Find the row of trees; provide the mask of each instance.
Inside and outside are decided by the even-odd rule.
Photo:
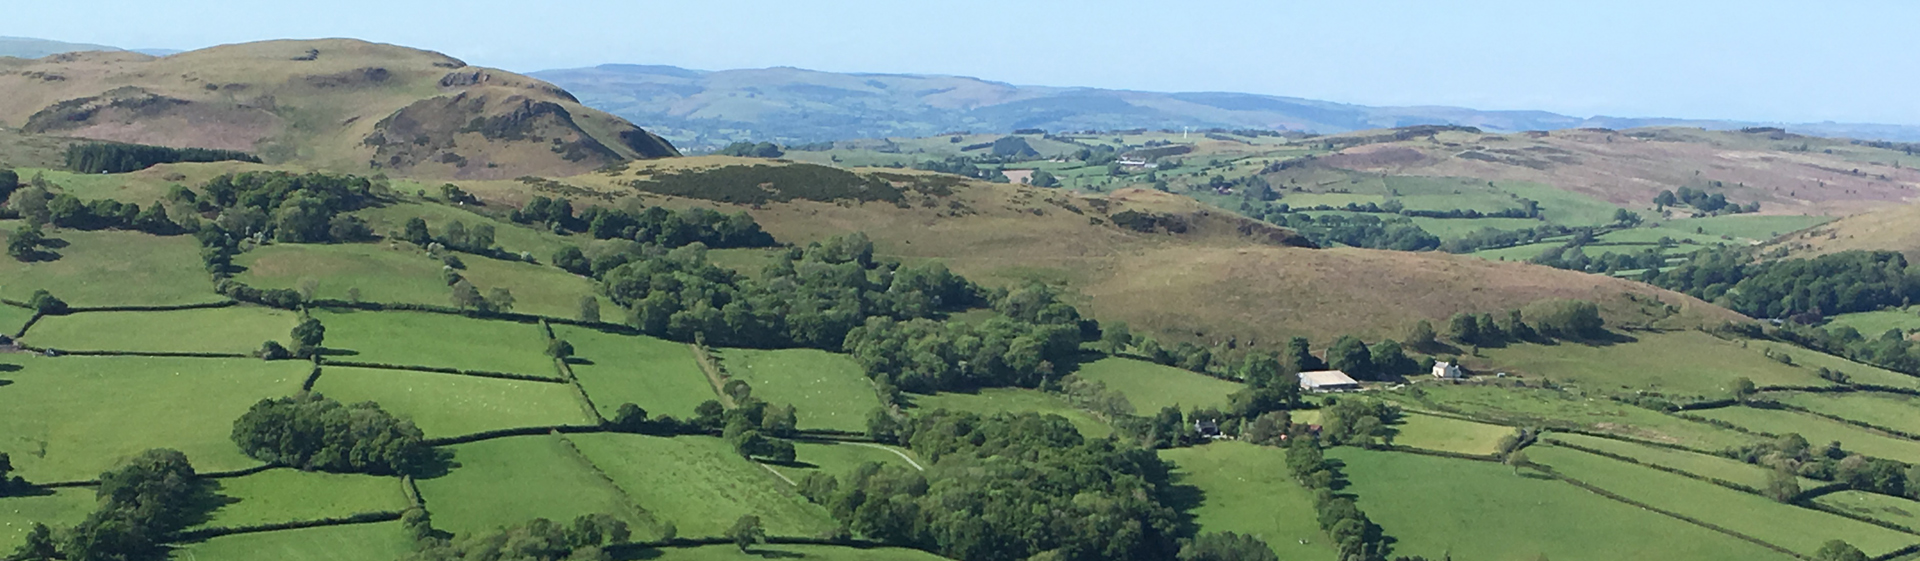
[[[1382,219],[1374,216],[1330,214],[1317,217],[1302,213],[1271,212],[1262,218],[1273,224],[1293,229],[1307,236],[1317,244],[1324,246],[1337,244],[1355,247],[1407,251],[1428,251],[1441,247],[1440,239],[1405,218]]]
[[[590,514],[577,517],[570,524],[539,518],[514,526],[448,539],[432,531],[424,510],[409,511],[406,521],[417,537],[416,551],[401,559],[405,561],[610,561],[614,558],[604,550],[610,546],[629,543],[631,539],[631,530],[626,522],[607,514]]]
[[[1336,493],[1340,476],[1337,465],[1326,460],[1318,443],[1314,438],[1289,438],[1286,462],[1289,471],[1297,481],[1315,493],[1315,505],[1318,523],[1333,541],[1343,560],[1376,560],[1385,558],[1387,548],[1381,528],[1359,509],[1351,496]]]
[[[437,467],[439,457],[424,441],[424,435],[412,422],[395,417],[371,402],[345,405],[316,393],[303,392],[294,396],[259,401],[233,423],[232,439],[247,456],[263,461],[322,471],[356,473],[422,475]]]
[[[1651,283],[1719,304],[1753,317],[1785,318],[1803,315],[1808,324],[1821,316],[1874,310],[1905,305],[1920,295],[1920,272],[1909,271],[1906,258],[1897,252],[1875,251],[1848,251],[1806,259],[1754,261],[1748,253],[1734,249],[1716,249],[1696,253],[1687,263],[1652,278]]]
[[[146,145],[96,142],[70,145],[64,155],[65,167],[79,173],[93,174],[100,173],[124,173],[141,170],[163,163],[237,161],[260,163],[260,159],[253,155],[238,151],[196,148],[180,149]]]
[[[1711,193],[1683,186],[1676,190],[1663,190],[1654,197],[1653,202],[1661,209],[1682,205],[1690,206],[1702,213],[1715,214],[1728,214],[1758,212],[1760,205],[1757,201],[1745,206],[1730,202],[1722,193]]]
[[[218,176],[202,186],[203,200],[224,209],[216,220],[223,230],[244,237],[264,235],[282,242],[299,243],[351,242],[371,239],[372,231],[362,219],[345,213],[363,208],[375,200],[372,181],[358,176],[319,173],[299,174],[284,172],[250,172]]]
[[[173,533],[205,521],[210,505],[215,503],[211,488],[200,480],[184,454],[174,450],[153,449],[134,457],[114,469],[102,474],[97,492],[98,507],[76,526],[56,533],[45,525],[35,524],[27,531],[24,542],[8,559],[12,561],[120,561],[164,556],[163,544]]]
[[[649,207],[633,201],[620,208],[593,206],[582,211],[576,217],[571,201],[565,198],[551,199],[537,195],[525,206],[512,212],[510,219],[517,223],[542,225],[556,232],[585,232],[597,239],[621,239],[673,248],[699,243],[711,248],[767,247],[774,245],[774,241],[751,216],[743,212],[727,215],[703,207],[680,211],[659,207]]]

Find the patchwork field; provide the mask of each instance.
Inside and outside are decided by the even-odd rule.
[[[1898,497],[1860,491],[1847,490],[1822,496],[1814,499],[1815,503],[1842,511],[1880,521],[1920,530],[1920,502]]]
[[[1110,389],[1121,392],[1141,415],[1150,415],[1170,406],[1177,406],[1183,411],[1193,408],[1224,408],[1228,402],[1227,396],[1242,389],[1242,385],[1180,369],[1128,358],[1106,358],[1082,365],[1074,374],[1084,379],[1102,382]]]
[[[54,528],[74,524],[83,520],[95,509],[97,502],[95,490],[90,488],[69,488],[56,490],[50,494],[43,495],[0,498],[0,551],[13,552],[23,541],[36,522]]]
[[[1808,370],[1779,363],[1757,352],[1697,331],[1676,331],[1663,333],[1635,332],[1636,341],[1595,346],[1576,343],[1549,345],[1524,344],[1482,349],[1487,367],[1477,360],[1466,361],[1475,370],[1499,370],[1602,390],[1644,390],[1683,395],[1722,397],[1730,394],[1732,380],[1744,376],[1759,385],[1828,385]]]
[[[457,467],[448,475],[415,481],[423,498],[431,510],[435,527],[460,534],[489,530],[543,517],[553,520],[569,520],[584,514],[607,513],[637,524],[637,513],[621,492],[571,450],[559,436],[529,436],[490,440],[451,447]],[[639,526],[635,534],[646,536],[645,526]]]
[[[1559,561],[1615,561],[1623,559],[1688,561],[1791,560],[1790,556],[1613,500],[1558,481],[1518,475],[1509,467],[1494,463],[1430,457],[1412,454],[1340,448],[1328,452],[1328,457],[1345,462],[1344,473],[1353,484],[1345,490],[1358,496],[1357,505],[1397,541],[1393,554],[1495,561],[1529,561],[1544,556]]]
[[[33,345],[64,350],[97,350],[163,352],[195,352],[248,354],[257,351],[265,341],[272,340],[291,348],[289,332],[300,321],[296,312],[253,306],[234,306],[224,308],[198,309],[158,312],[92,312],[46,317],[35,323],[25,342]]]
[[[900,453],[912,458],[912,453],[904,449],[873,444],[823,441],[819,442],[803,441],[796,443],[796,463],[789,465],[766,464],[791,479],[798,481],[808,473],[816,471],[840,477],[845,475],[861,464],[875,462],[905,468],[913,468],[914,464],[903,458]]]
[[[1173,464],[1176,488],[1196,490],[1197,498],[1192,513],[1203,532],[1230,531],[1260,537],[1283,560],[1331,560],[1337,558],[1337,552],[1323,534],[1314,516],[1314,494],[1293,480],[1286,467],[1286,451],[1280,448],[1264,447],[1238,442],[1218,442],[1206,445],[1160,451],[1160,457]]]
[[[546,262],[559,248],[575,240],[525,226],[491,218],[466,209],[445,204],[409,202],[364,209],[354,213],[366,220],[376,233],[402,231],[407,220],[417,217],[423,219],[435,235],[443,234],[451,222],[460,220],[469,230],[480,224],[492,224],[495,229],[495,244],[510,253],[529,252],[542,262]]]
[[[1383,392],[1380,396],[1405,403],[1412,408],[1442,408],[1477,418],[1483,418],[1514,426],[1553,427],[1575,427],[1638,439],[1686,446],[1693,449],[1717,450],[1745,445],[1753,441],[1755,437],[1704,423],[1695,422],[1598,397],[1578,393],[1539,389],[1505,388],[1471,384],[1420,384],[1401,392]]]
[[[575,275],[554,267],[479,257],[468,256],[462,259],[467,268],[461,274],[484,294],[495,288],[507,288],[514,297],[512,312],[566,318],[579,318],[582,298],[595,297],[595,282],[590,278]],[[617,320],[617,308],[602,298],[603,310],[613,310]]]
[[[1727,458],[1578,434],[1555,433],[1547,436],[1546,440],[1562,442],[1633,458],[1646,464],[1664,467],[1744,485],[1756,489],[1765,489],[1769,483],[1770,469]],[[1825,482],[1801,478],[1800,485],[1806,490],[1826,484]]]
[[[207,526],[232,527],[345,517],[358,513],[404,510],[408,505],[400,479],[364,475],[305,472],[293,469],[275,469],[248,476],[218,480],[217,494],[229,502],[215,510]]]
[[[717,394],[687,345],[645,336],[624,336],[571,326],[554,325],[555,335],[573,344],[578,360],[571,367],[575,375],[602,415],[611,418],[622,403],[634,403],[654,416],[671,415],[677,418],[688,418],[701,402],[717,399]]]
[[[316,298],[348,300],[350,290],[358,290],[363,301],[415,303],[450,306],[450,291],[442,276],[443,264],[406,243],[390,244],[337,244],[325,245],[279,244],[255,248],[235,257],[235,263],[247,269],[233,278],[238,281],[259,288],[299,289],[306,282],[313,282]]]
[[[46,289],[74,306],[153,305],[172,305],[217,302],[223,299],[213,291],[213,285],[200,260],[198,243],[190,236],[156,236],[131,232],[62,230],[48,233],[48,237],[66,241],[66,246],[52,250],[60,254],[57,260],[24,263],[11,259],[0,260],[0,297],[24,301],[37,289]],[[17,220],[0,221],[0,238],[8,238],[22,223]]]
[[[1907,309],[1892,309],[1836,315],[1831,317],[1825,327],[1831,329],[1842,327],[1849,327],[1854,329],[1865,337],[1876,338],[1891,330],[1900,330],[1904,332],[1920,328],[1920,313],[1916,313],[1912,307]]]
[[[1407,414],[1395,428],[1399,433],[1393,439],[1394,444],[1432,450],[1483,455],[1497,453],[1500,439],[1516,434],[1516,430],[1512,427],[1472,422],[1421,414]]]
[[[1878,393],[1846,393],[1824,394],[1790,392],[1786,393],[1768,394],[1767,398],[1816,412],[1910,433],[1920,433],[1920,398],[1898,394]]]
[[[716,355],[730,377],[748,382],[753,389],[753,395],[769,402],[795,405],[799,428],[806,429],[827,429],[860,432],[865,430],[867,414],[881,406],[872,384],[856,361],[847,355],[811,349],[774,350],[722,349]]]
[[[1920,537],[1813,510],[1782,504],[1761,496],[1734,490],[1656,470],[1561,447],[1541,447],[1527,451],[1532,461],[1551,466],[1555,471],[1637,501],[1701,520],[1751,536],[1764,536],[1764,541],[1810,556],[1828,540],[1841,539],[1874,556],[1920,542]]]
[[[190,561],[249,561],[261,559],[288,561],[379,560],[399,559],[412,551],[413,543],[399,522],[388,522],[277,531],[251,534],[242,534],[213,538],[200,543],[187,544],[174,552],[172,559]]]
[[[1755,409],[1746,407],[1729,407],[1718,409],[1691,412],[1702,417],[1725,421],[1751,430],[1776,435],[1798,433],[1811,443],[1840,442],[1845,450],[1872,456],[1920,464],[1920,443],[1883,435],[1831,420],[1792,411]]]
[[[759,515],[770,535],[814,535],[834,527],[825,508],[807,502],[772,473],[740,457],[722,439],[705,437],[663,438],[637,435],[587,434],[570,437],[582,453],[609,476],[615,484],[662,523],[673,523],[682,537],[720,536],[741,514]]]
[[[1782,342],[1758,340],[1748,340],[1743,342],[1752,351],[1787,355],[1800,368],[1811,371],[1823,367],[1847,374],[1854,383],[1920,389],[1920,377],[1901,373],[1849,360],[1844,358],[1790,345]]]
[[[976,393],[942,393],[931,395],[912,395],[908,399],[916,410],[930,411],[944,408],[957,411],[967,411],[985,415],[1004,412],[1017,413],[1030,412],[1063,416],[1076,427],[1083,436],[1090,438],[1102,438],[1112,433],[1112,428],[1088,412],[1074,407],[1054,396],[1034,390],[1003,388],[982,389]]]
[[[298,361],[267,362],[253,359],[173,359],[105,357],[41,357],[0,354],[0,375],[11,382],[0,388],[0,449],[10,452],[18,476],[37,482],[93,479],[121,459],[154,447],[169,447],[185,452],[199,471],[222,471],[250,467],[259,463],[241,454],[230,440],[232,422],[259,400],[295,394],[310,372],[311,364]]]
[[[589,424],[584,408],[567,384],[495,379],[447,374],[326,366],[314,387],[315,392],[345,403],[376,401],[387,411],[410,419],[430,438],[456,436],[514,427]]]
[[[34,312],[26,308],[0,304],[0,333],[11,337],[18,334],[21,327],[34,316]]]
[[[546,356],[547,341],[539,326],[502,321],[480,320],[438,313],[393,311],[315,311],[312,315],[328,328],[325,346],[338,360],[454,368],[550,377],[558,376],[552,360]],[[343,354],[334,350],[352,351]]]

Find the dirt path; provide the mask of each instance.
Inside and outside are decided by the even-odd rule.
[[[798,487],[797,483],[778,471],[763,463],[756,462],[756,465],[758,465],[770,473],[771,473],[791,486]]]

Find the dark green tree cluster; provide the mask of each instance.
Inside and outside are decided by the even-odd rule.
[[[1174,511],[1159,501],[1169,487],[1168,469],[1151,450],[1131,447],[1109,440],[1086,440],[1063,417],[1032,414],[1001,414],[987,417],[941,410],[919,417],[908,428],[912,450],[932,463],[926,473],[869,462],[842,479],[824,475],[811,476],[802,482],[802,494],[824,505],[853,532],[883,542],[937,552],[943,556],[964,561],[1013,561],[1044,553],[1059,561],[1158,560],[1172,558],[1178,550],[1179,522]]]
[[[1077,324],[1036,324],[998,316],[978,324],[917,319],[903,322],[876,316],[846,335],[846,349],[875,380],[913,392],[930,393],[935,391],[1004,386],[1035,387],[1059,377],[1071,362],[1077,359],[1081,333]]]
[[[23,491],[31,487],[24,479],[12,475],[13,467],[10,456],[4,452],[0,452],[0,497]]]
[[[1575,245],[1550,247],[1528,261],[1532,263],[1567,270],[1609,275],[1623,271],[1652,271],[1654,275],[1668,264],[1668,258],[1665,254],[1665,249],[1672,247],[1676,242],[1667,237],[1656,247],[1651,247],[1641,251],[1623,253],[1605,252],[1596,257],[1589,256],[1581,246]]]
[[[85,143],[69,146],[65,153],[65,166],[72,171],[89,174],[106,173],[124,173],[141,170],[163,163],[237,161],[260,163],[260,158],[240,151],[193,148],[180,149],[157,146],[113,143]]]
[[[1273,224],[1296,230],[1321,246],[1345,245],[1353,247],[1407,251],[1425,251],[1440,248],[1440,239],[1405,218],[1383,219],[1366,215],[1352,216],[1332,214],[1317,217],[1308,214],[1276,212],[1265,215],[1263,219]]]
[[[405,557],[402,561],[610,561],[614,558],[604,550],[610,546],[628,543],[631,538],[631,530],[626,522],[605,514],[591,514],[578,517],[569,524],[539,518],[519,525],[447,540],[424,536],[417,551]]]
[[[716,152],[716,155],[772,159],[782,157],[786,154],[779,146],[769,142],[752,143],[743,141],[733,143]]]
[[[218,221],[225,230],[243,237],[262,232],[281,242],[300,243],[348,242],[368,240],[373,232],[362,219],[345,213],[362,208],[374,200],[371,181],[363,177],[319,173],[295,174],[284,172],[250,172],[218,176],[202,186],[201,202],[223,210]]]
[[[1604,319],[1601,315],[1598,306],[1592,302],[1581,300],[1549,299],[1531,303],[1521,309],[1522,317],[1527,321],[1516,325],[1529,327],[1541,336],[1567,340],[1589,340],[1601,338],[1606,335]]]
[[[1798,325],[1789,323],[1781,328],[1763,333],[1755,331],[1740,334],[1750,336],[1763,336],[1767,334],[1814,350],[1848,358],[1852,360],[1910,374],[1920,375],[1920,344],[1908,339],[1905,331],[1894,329],[1870,337],[1849,326],[1826,328]],[[1823,378],[1839,382],[1846,378],[1845,374],[1828,370]]]
[[[1251,534],[1245,535],[1229,532],[1202,534],[1182,546],[1176,558],[1179,561],[1278,561],[1277,557],[1266,543]]]
[[[28,531],[26,542],[8,559],[22,561],[120,561],[164,556],[163,543],[175,532],[203,522],[213,500],[211,489],[200,481],[185,455],[175,450],[156,449],[146,451],[101,476],[97,493],[99,507],[80,523],[58,534],[38,523]]]
[[[1392,425],[1399,420],[1401,413],[1397,407],[1388,403],[1363,398],[1331,400],[1322,410],[1321,416],[1322,430],[1320,437],[1329,445],[1351,445],[1371,448],[1379,444],[1389,443],[1396,432]]]
[[[423,434],[412,422],[394,417],[372,402],[345,405],[315,393],[303,392],[295,396],[260,401],[233,423],[232,440],[250,457],[264,461],[323,471],[382,474],[419,474],[433,467],[437,459],[435,452],[423,442]]]
[[[135,230],[161,235],[181,234],[182,228],[169,218],[164,206],[156,203],[142,211],[138,204],[124,203],[108,199],[98,199],[91,201],[83,201],[69,194],[60,194],[47,203],[48,219],[54,226],[84,230],[114,229]]]
[[[1728,201],[1724,194],[1712,193],[1684,186],[1674,190],[1662,190],[1652,201],[1660,208],[1672,207],[1684,204],[1702,213],[1713,214],[1728,214],[1758,212],[1760,206],[1758,201],[1745,206]]]
[[[1461,254],[1490,249],[1496,249],[1537,243],[1545,239],[1568,235],[1574,232],[1567,227],[1555,225],[1542,225],[1537,227],[1514,230],[1503,230],[1492,228],[1482,228],[1455,239],[1447,240],[1440,245],[1439,250],[1450,253]]]
[[[47,238],[40,227],[29,223],[21,225],[8,239],[7,252],[9,256],[21,262],[46,261],[58,258],[58,254],[42,248],[47,247]]]
[[[1340,477],[1337,465],[1326,460],[1317,442],[1311,438],[1292,438],[1288,447],[1287,462],[1289,470],[1299,482],[1315,492],[1315,505],[1320,526],[1334,542],[1342,560],[1369,561],[1385,559],[1387,546],[1381,528],[1359,509],[1351,496],[1334,492]]]
[[[1920,497],[1920,485],[1911,484],[1908,480],[1909,473],[1914,467],[1898,461],[1868,457],[1847,451],[1836,441],[1820,447],[1812,446],[1803,436],[1790,433],[1782,436],[1731,450],[1728,454],[1745,462],[1787,472],[1787,475],[1847,484],[1850,488],[1893,496]],[[1794,498],[1789,496],[1781,500]]]
[[[552,199],[536,196],[523,208],[513,212],[511,219],[518,223],[541,224],[557,232],[585,232],[597,239],[621,239],[675,248],[697,243],[716,249],[772,246],[775,242],[750,215],[740,212],[729,215],[701,207],[680,211],[665,208],[631,204],[624,208],[590,207],[575,215],[570,201],[564,198]],[[565,267],[581,274],[587,274],[585,267]]]
[[[69,308],[67,303],[44,289],[36,289],[27,302],[28,306],[41,315],[60,315],[68,312]]]
[[[1525,321],[1523,310],[1508,310],[1499,314],[1487,313],[1478,315],[1464,312],[1458,313],[1448,319],[1446,338],[1455,343],[1483,347],[1492,347],[1506,344],[1532,341],[1538,338],[1539,332]]]
[[[494,248],[496,230],[492,224],[481,222],[470,229],[464,222],[456,220],[448,223],[442,234],[434,236],[423,218],[413,217],[404,224],[402,235],[405,240],[423,248],[437,243],[448,249],[478,255],[494,255],[501,253]],[[447,264],[457,269],[464,268],[464,265],[456,266],[452,261]]]
[[[1753,261],[1747,254],[1734,250],[1700,252],[1685,264],[1654,277],[1651,283],[1723,305],[1753,317],[1776,318],[1807,316],[1810,323],[1822,316],[1875,310],[1907,304],[1920,294],[1920,274],[1909,273],[1906,258],[1897,252],[1846,251],[1807,259]]]

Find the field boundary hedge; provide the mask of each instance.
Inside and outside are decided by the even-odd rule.
[[[1390,445],[1381,448],[1389,451],[1436,457],[1474,461],[1498,463],[1502,461],[1498,455],[1480,455],[1422,448],[1400,445]]]
[[[1694,448],[1678,444],[1638,439],[1616,434],[1582,429],[1555,429],[1556,431],[1635,444],[1643,445],[1718,457],[1727,457],[1723,454],[1715,451]]]
[[[1898,549],[1891,552],[1870,558],[1873,561],[1888,561],[1915,553],[1920,553],[1920,544],[1916,544]]]
[[[334,526],[388,522],[400,520],[403,516],[401,511],[377,511],[352,514],[345,517],[333,517],[310,520],[228,527],[210,527],[180,532],[173,536],[173,541],[186,541],[191,542],[231,535]]]
[[[605,427],[594,425],[554,425],[554,426],[520,427],[500,429],[450,437],[424,439],[423,443],[434,447],[464,444],[507,437],[547,435],[552,433],[571,434],[614,432]]]
[[[333,366],[444,374],[486,378],[561,384],[569,383],[565,380],[549,377],[509,373],[426,366],[353,361],[322,360],[322,364]]]
[[[1546,467],[1543,471],[1554,478],[1609,499],[1660,514],[1717,532],[1800,559],[1809,559],[1808,557],[1780,546],[1764,541],[1752,536],[1682,514],[1664,509],[1616,494],[1599,487],[1557,472],[1550,467]]]
[[[1558,440],[1546,439],[1552,445],[1628,463],[1717,485],[1734,490],[1757,495],[1763,494],[1759,489],[1722,479],[1690,472],[1676,468],[1644,462],[1636,458],[1570,443]]]
[[[1811,410],[1800,406],[1777,402],[1769,402],[1771,408],[1793,411],[1826,419],[1884,434],[1890,436],[1905,440],[1920,442],[1920,435],[1900,430]]]
[[[75,350],[31,346],[26,344],[16,343],[17,347],[23,350],[44,353],[51,353],[55,356],[94,356],[117,357],[179,358],[238,359],[255,358],[250,355],[241,353],[154,351]]]
[[[1912,535],[1920,535],[1920,533],[1906,526],[1864,516],[1826,505],[1807,500],[1802,506],[1860,522],[1866,523]],[[1909,547],[1920,547],[1919,543]]]
[[[15,344],[19,346],[18,339],[25,337],[29,329],[40,321],[46,314],[40,312],[36,310],[32,316],[24,323],[14,335]]]
[[[180,311],[202,309],[216,309],[237,306],[239,302],[231,299],[218,302],[173,305],[132,305],[110,306],[92,306],[88,307],[70,306],[66,314],[92,313],[103,312],[153,312]]]
[[[590,322],[569,318],[510,312],[498,312],[464,309],[437,305],[406,303],[355,302],[328,299],[308,301],[307,306],[325,309],[339,308],[366,311],[406,311],[454,315],[483,320],[508,321],[527,324],[536,324],[541,321],[588,328],[625,335],[644,335],[641,331],[622,324],[603,322]]]
[[[938,553],[909,546],[851,537],[839,539],[793,536],[766,536],[764,543],[770,545],[812,545],[861,549],[881,549],[892,548],[917,550],[938,556]],[[605,551],[618,557],[648,549],[670,549],[689,548],[720,545],[733,545],[735,541],[724,537],[702,537],[640,542],[632,542],[607,546]]]

